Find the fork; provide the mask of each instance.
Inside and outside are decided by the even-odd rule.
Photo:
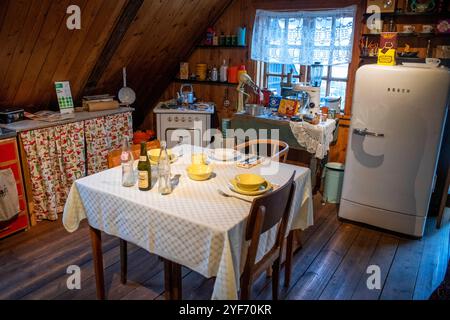
[[[223,191],[219,189],[217,189],[218,193],[223,196],[226,197],[230,197],[234,198],[250,203],[252,203],[252,201],[236,196],[228,194]]]

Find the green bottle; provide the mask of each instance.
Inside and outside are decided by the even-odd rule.
[[[141,145],[141,151],[139,160],[138,165],[138,186],[139,190],[144,191],[149,191],[151,188],[151,165],[149,159],[148,160],[147,147],[146,142],[142,142]]]

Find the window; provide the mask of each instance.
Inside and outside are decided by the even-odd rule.
[[[281,83],[287,83],[288,74],[292,73],[292,82],[309,82],[309,65],[319,62],[324,65],[322,78],[321,93],[322,102],[326,96],[341,96],[341,101],[345,102],[350,60],[351,62],[354,34],[354,26],[356,6],[324,11],[313,11],[281,12],[258,10],[256,15],[252,41],[252,59],[257,61],[257,80],[259,85],[266,87],[279,95],[281,91]],[[340,109],[344,108],[343,102]]]
[[[262,87],[267,88],[278,95],[281,94],[281,83],[287,83],[288,73],[292,71],[292,83],[305,82],[305,74],[306,66],[296,65],[287,65],[266,63],[268,64],[263,64],[264,77],[259,85]],[[323,104],[325,96],[336,96],[341,97],[341,110],[344,110],[347,86],[348,76],[349,64],[341,64],[343,65],[328,66],[324,66],[322,79],[321,92],[321,101]]]

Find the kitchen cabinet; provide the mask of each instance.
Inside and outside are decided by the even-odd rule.
[[[78,178],[108,169],[107,155],[110,150],[120,148],[124,136],[131,140],[133,133],[131,108],[119,108],[121,109],[95,112],[85,112],[75,113],[74,118],[54,123],[27,120],[7,125],[6,128],[15,130],[18,134],[24,172],[27,200],[32,225],[41,220],[58,220],[58,214],[62,212],[67,196],[74,181]]]
[[[0,140],[0,170],[11,169],[15,179],[19,198],[20,212],[17,218],[8,223],[9,224],[0,225],[0,239],[22,230],[29,228],[29,220],[25,196],[23,179],[22,178],[22,170],[19,155],[17,142],[15,137],[6,139]]]

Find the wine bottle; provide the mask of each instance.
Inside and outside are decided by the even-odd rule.
[[[138,186],[139,190],[143,191],[147,191],[151,189],[151,166],[150,162],[148,158],[146,142],[142,142],[141,145],[141,151],[139,160],[138,165]]]

